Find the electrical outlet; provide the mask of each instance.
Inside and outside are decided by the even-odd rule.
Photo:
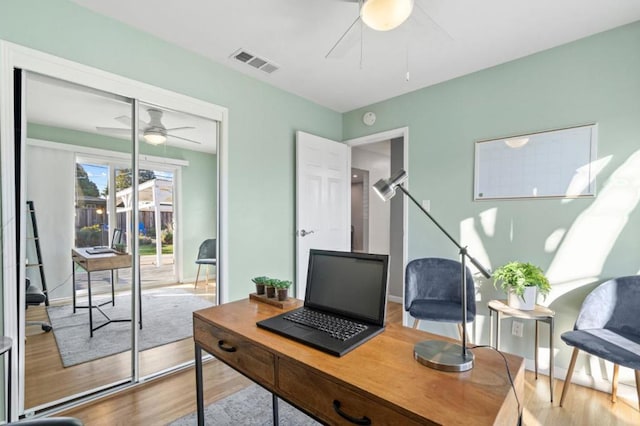
[[[523,322],[519,321],[513,320],[512,325],[512,335],[519,337],[523,337]]]

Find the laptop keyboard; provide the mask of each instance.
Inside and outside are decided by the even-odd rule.
[[[353,321],[336,317],[319,312],[307,309],[303,309],[284,316],[284,319],[322,331],[339,340],[345,341],[353,337],[367,329],[367,326]]]

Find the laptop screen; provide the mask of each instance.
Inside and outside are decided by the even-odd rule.
[[[305,306],[328,311],[377,324],[384,325],[386,302],[388,256],[384,255],[330,251],[311,249],[310,252],[305,299]]]

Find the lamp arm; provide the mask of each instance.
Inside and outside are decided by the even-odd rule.
[[[467,252],[466,247],[462,247],[436,220],[402,185],[397,185],[396,188],[400,189],[437,227],[441,230],[458,249],[461,255],[466,256],[471,262],[482,274],[486,278],[490,278],[491,274],[474,258],[470,256]]]

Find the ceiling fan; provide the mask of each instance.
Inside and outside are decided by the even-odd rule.
[[[166,128],[161,121],[163,113],[163,111],[155,108],[148,108],[147,112],[149,116],[149,122],[139,120],[139,126],[140,134],[147,143],[154,145],[159,145],[165,143],[168,137],[171,137],[193,143],[199,144],[201,142],[172,134],[173,132],[179,130],[193,129],[196,127],[190,126],[184,126],[180,127]],[[97,126],[96,130],[107,133],[129,135],[131,132],[130,128],[103,127]],[[131,118],[127,116],[121,116],[113,118],[126,126],[131,126]]]
[[[413,22],[413,27],[419,29],[429,23],[452,40],[452,38],[422,7],[419,0],[341,0],[346,2],[358,4],[358,15],[348,28],[338,39],[325,56],[324,58],[339,57],[338,50],[348,49],[359,38],[362,43],[362,33],[366,27],[376,31],[389,31],[402,26],[407,26],[406,21]],[[360,47],[362,56],[362,44]]]

